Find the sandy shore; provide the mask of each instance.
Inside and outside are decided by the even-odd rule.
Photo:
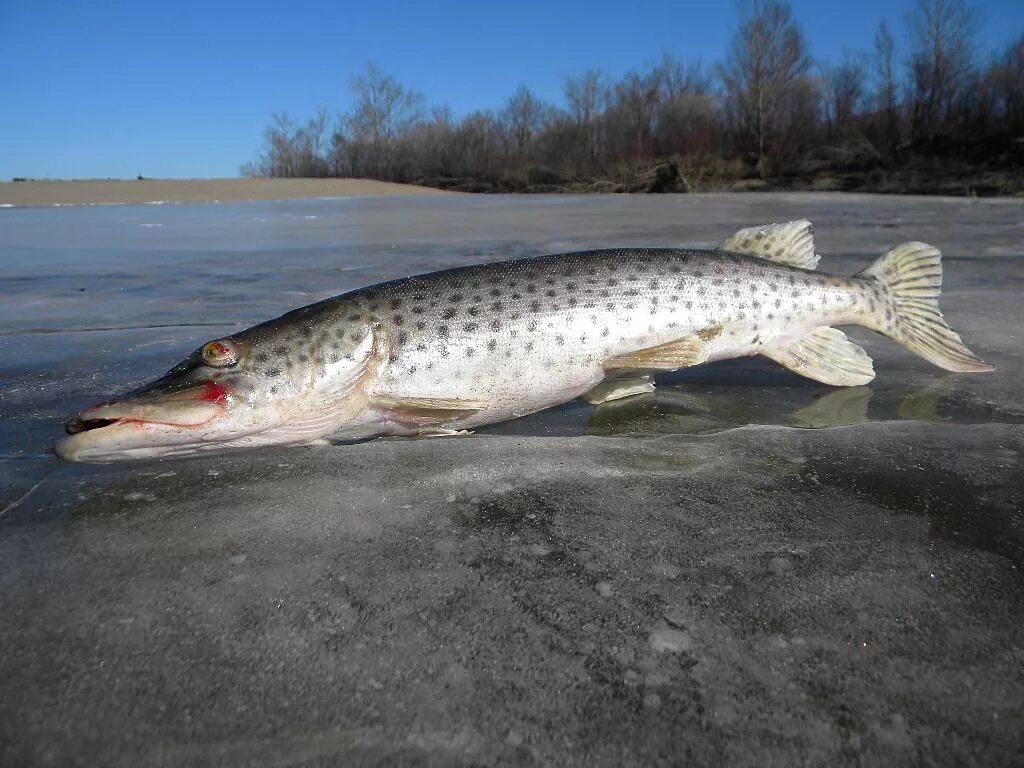
[[[36,206],[102,204],[134,204],[154,202],[224,202],[291,198],[451,194],[430,188],[361,179],[265,179],[239,178],[235,179],[180,179],[29,181],[0,183],[0,206]]]

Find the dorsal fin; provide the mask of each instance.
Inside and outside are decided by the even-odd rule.
[[[813,231],[813,225],[807,220],[803,219],[786,223],[757,226],[741,229],[719,246],[719,250],[727,251],[749,255],[809,270],[815,269],[820,257],[815,254]]]

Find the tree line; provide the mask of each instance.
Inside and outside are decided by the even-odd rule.
[[[372,64],[351,81],[354,107],[334,121],[324,108],[303,124],[277,113],[266,130],[264,147],[242,173],[272,177],[360,177],[478,191],[662,191],[780,187],[992,194],[1024,192],[1024,36],[981,62],[976,50],[978,12],[964,0],[919,0],[906,17],[900,46],[886,22],[879,23],[870,52],[845,51],[838,62],[816,62],[789,5],[781,0],[747,0],[724,59],[712,67],[665,52],[658,61],[613,80],[596,68],[564,81],[562,104],[545,103],[527,85],[520,85],[499,110],[479,110],[457,118],[448,107],[428,106],[423,96]]]

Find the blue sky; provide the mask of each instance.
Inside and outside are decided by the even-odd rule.
[[[500,106],[520,82],[528,85],[546,100],[560,101],[564,78],[597,66],[614,77],[660,57],[662,51],[711,63],[723,56],[739,14],[731,0],[622,0],[489,2],[485,0],[330,2],[206,0],[199,2],[0,0],[0,180],[20,175],[39,178],[232,176],[256,152],[271,112],[282,110],[303,119],[321,105],[338,114],[350,106],[349,80],[371,60],[434,103],[449,104],[457,114]],[[878,21],[886,19],[900,41],[905,13],[914,0],[793,0],[791,4],[817,60],[838,59],[844,48],[868,50]],[[983,58],[1024,33],[1024,0],[992,0],[974,3],[982,15],[978,52]]]

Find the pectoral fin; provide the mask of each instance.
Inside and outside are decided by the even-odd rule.
[[[706,342],[721,332],[721,328],[716,325],[717,330],[709,335],[710,329],[659,345],[642,349],[616,356],[604,362],[605,371],[628,370],[656,370],[669,371],[700,364],[707,360]]]
[[[849,340],[843,332],[833,328],[824,326],[816,329],[800,339],[782,348],[775,348],[767,344],[760,353],[798,374],[834,386],[856,386],[866,384],[874,378],[872,360],[863,349]]]
[[[488,401],[450,398],[404,397],[396,397],[384,395],[375,395],[369,399],[372,406],[386,413],[388,417],[400,422],[423,426],[442,423],[474,414],[489,407]]]
[[[608,378],[581,396],[588,403],[596,405],[636,395],[652,393],[656,388],[649,376],[639,376],[624,378]]]

